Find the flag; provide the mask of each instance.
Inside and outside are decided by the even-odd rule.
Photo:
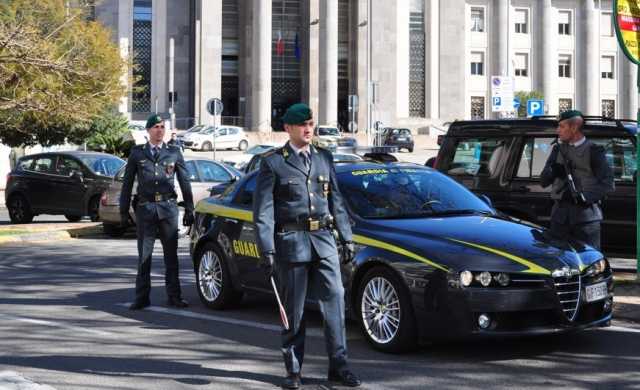
[[[299,34],[296,32],[295,38],[294,51],[295,56],[297,60],[300,60],[301,56],[301,49],[299,43]]]
[[[284,41],[282,37],[281,31],[279,31],[278,34],[278,39],[276,43],[276,54],[279,55],[283,55],[285,50],[284,43]]]

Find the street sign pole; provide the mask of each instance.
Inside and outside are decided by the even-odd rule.
[[[637,84],[638,92],[638,101],[640,104],[640,37],[637,31],[640,31],[640,0],[614,0],[612,16],[619,45],[627,58],[638,66],[638,80]],[[640,220],[640,187],[637,183],[638,172],[640,169],[640,105],[637,110],[636,125],[636,187],[636,279],[640,281],[640,226],[637,225]]]

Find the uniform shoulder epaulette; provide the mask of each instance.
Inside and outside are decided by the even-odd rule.
[[[273,155],[277,152],[279,148],[275,148],[270,150],[269,150],[263,153],[262,156],[265,157],[269,157]]]
[[[144,144],[137,144],[139,145],[134,145],[132,149],[133,150],[131,151],[136,150],[142,151],[144,147]]]

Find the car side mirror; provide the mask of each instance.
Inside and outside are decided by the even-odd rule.
[[[83,184],[84,178],[83,172],[75,170],[77,171],[72,171],[71,176],[73,179]]]
[[[490,207],[493,208],[493,205],[491,200],[487,195],[483,194],[479,194],[478,197],[479,198],[486,204]]]

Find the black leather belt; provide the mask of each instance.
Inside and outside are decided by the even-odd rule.
[[[309,219],[296,222],[285,223],[281,224],[277,224],[277,232],[298,231],[315,231],[332,227],[332,218],[315,219],[309,218]]]
[[[156,193],[152,195],[151,196],[151,197],[140,195],[140,199],[141,203],[152,202],[160,202],[169,200],[174,199],[176,199],[176,195],[173,193],[166,193],[164,194],[160,193]]]

